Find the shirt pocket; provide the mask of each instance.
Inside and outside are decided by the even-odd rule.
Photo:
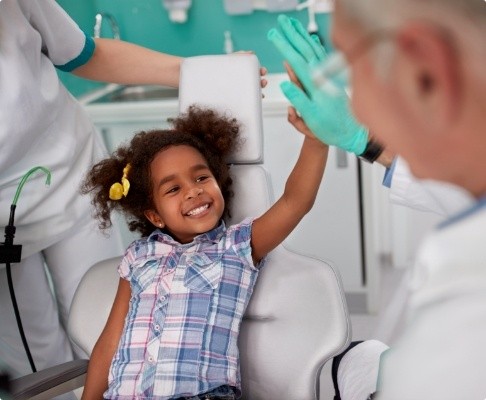
[[[200,254],[194,255],[187,261],[187,268],[185,273],[184,284],[188,289],[199,292],[208,293],[218,288],[221,281],[223,268],[222,267],[221,256],[213,259],[204,254]]]
[[[131,286],[132,293],[132,297],[137,297],[145,293],[148,294],[147,292],[152,293],[156,292],[157,282],[157,277],[159,269],[159,259],[147,259],[145,260],[135,261],[132,267]]]

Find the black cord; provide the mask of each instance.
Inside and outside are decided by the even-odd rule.
[[[6,268],[9,290],[10,294],[19,331],[25,351],[29,361],[32,371],[35,372],[37,371],[29,348],[23,328],[17,303],[12,280],[10,263],[6,263]]]
[[[24,185],[27,180],[32,174],[38,170],[42,170],[47,176],[46,185],[50,185],[51,173],[47,168],[41,166],[37,166],[32,168],[22,177],[14,197],[10,210],[9,222],[5,229],[5,242],[0,244],[0,262],[5,263],[10,295],[19,331],[26,354],[33,372],[37,372],[24,332],[16,299],[11,273],[11,263],[21,261],[21,245],[14,245],[13,242],[15,235],[16,228],[14,224],[14,218],[17,201]]]
[[[15,315],[18,328],[24,348],[32,370],[33,372],[37,371],[30,351],[23,327],[16,299],[13,283],[11,272],[11,261],[18,262],[20,261],[20,251],[18,254],[18,259],[12,254],[5,260],[7,277],[9,290],[10,295]],[[5,229],[5,241],[3,245],[8,248],[14,248],[13,241],[15,235],[16,229],[14,225],[14,219],[16,204],[11,204],[10,211],[9,222]]]

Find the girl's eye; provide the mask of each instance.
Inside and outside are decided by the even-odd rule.
[[[173,186],[175,187],[171,187],[168,191],[167,189],[166,194],[174,193],[178,191],[179,189],[179,187],[177,186]]]
[[[201,176],[196,179],[196,182],[201,182],[209,178],[209,176],[203,175],[205,176]]]

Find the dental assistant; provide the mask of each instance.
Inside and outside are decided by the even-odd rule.
[[[44,187],[45,177],[37,174],[26,183],[17,204],[15,223],[17,229],[14,243],[23,245],[21,264],[12,264],[13,282],[24,328],[37,370],[70,360],[73,356],[64,328],[72,298],[79,281],[89,266],[100,260],[122,254],[123,248],[117,233],[113,232],[109,238],[99,234],[92,219],[89,199],[79,194],[80,184],[89,168],[106,153],[105,147],[84,109],[62,84],[58,78],[56,69],[71,72],[83,78],[127,84],[160,84],[174,87],[178,85],[181,58],[160,53],[118,40],[96,39],[86,36],[58,4],[53,0],[1,0],[0,5],[0,228],[2,232],[8,221],[10,206],[19,183],[24,174],[35,166],[44,166],[52,172],[51,187]],[[0,273],[0,357],[11,370],[12,378],[31,372],[17,328],[8,289],[5,268],[1,265]],[[53,295],[45,268],[49,271],[55,295]]]

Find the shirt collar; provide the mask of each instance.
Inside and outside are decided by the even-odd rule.
[[[221,221],[219,225],[215,228],[210,231],[201,234],[195,237],[191,243],[182,244],[173,238],[168,234],[158,229],[152,232],[148,237],[148,241],[157,241],[165,243],[170,245],[179,247],[180,246],[189,247],[195,244],[207,242],[218,243],[226,231],[226,227],[224,221]]]

